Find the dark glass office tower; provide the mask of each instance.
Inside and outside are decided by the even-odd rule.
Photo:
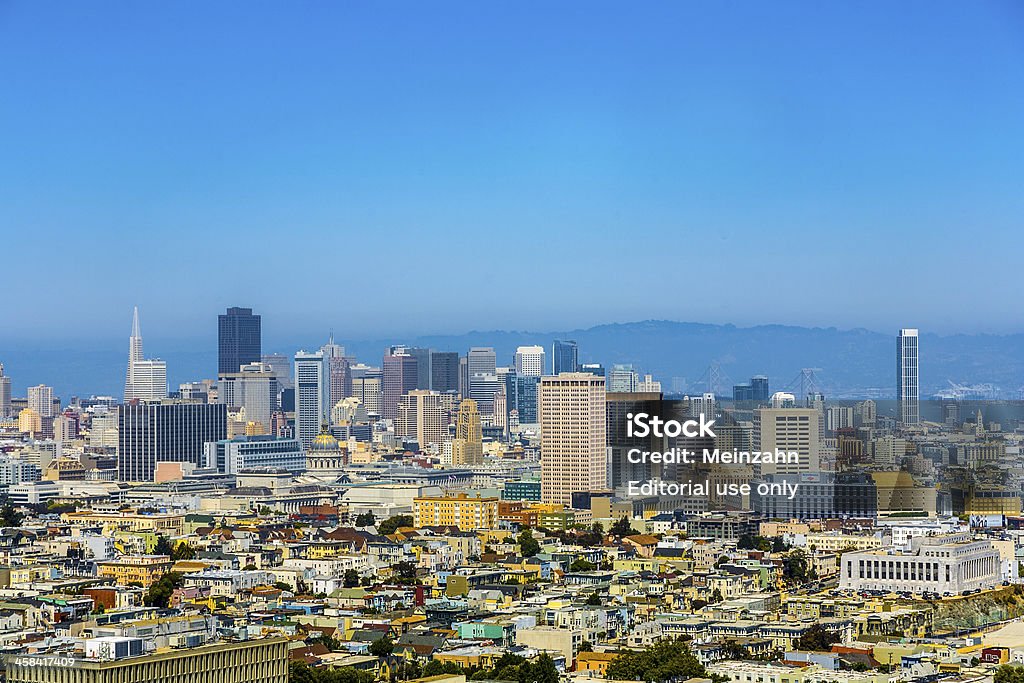
[[[457,352],[431,352],[430,356],[431,362],[431,389],[440,392],[459,392],[459,356]]]
[[[208,404],[185,402],[139,402],[118,407],[118,480],[123,481],[153,481],[157,462],[188,462],[198,466],[203,462],[205,443],[223,440],[227,437],[227,406],[223,404]]]
[[[254,315],[251,308],[230,307],[225,313],[218,316],[218,374],[237,373],[242,365],[261,361],[261,319],[259,315]]]
[[[578,349],[576,341],[568,340],[556,340],[553,345],[552,354],[552,367],[554,375],[564,372],[576,372],[578,369]]]

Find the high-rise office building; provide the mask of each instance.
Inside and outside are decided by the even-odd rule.
[[[330,389],[328,360],[321,351],[313,352],[299,351],[294,358],[295,370],[294,374],[295,388],[295,434],[304,448],[308,448],[321,430],[321,426],[329,419],[329,411]]]
[[[218,315],[218,374],[237,373],[241,366],[261,361],[261,316],[252,314],[252,308],[229,307],[224,314]]]
[[[918,329],[907,328],[900,330],[896,338],[897,346],[897,397],[899,408],[899,422],[904,425],[916,425],[920,422],[919,401],[919,360]]]
[[[733,392],[733,398],[735,401],[760,402],[768,402],[770,395],[769,390],[768,377],[763,375],[759,375],[751,378],[749,384],[742,384],[734,385]]]
[[[483,463],[482,426],[480,415],[475,401],[471,399],[463,399],[459,405],[456,420],[456,436],[452,443],[452,465],[478,465]]]
[[[292,369],[292,359],[285,355],[278,353],[266,354],[261,357],[261,362],[270,366],[273,372],[277,375],[279,387],[283,389],[293,388]]]
[[[779,451],[796,453],[797,463],[777,462],[754,465],[754,476],[759,477],[766,475],[792,475],[817,472],[821,471],[820,454],[821,447],[820,416],[818,410],[811,408],[759,408],[753,412],[754,419],[752,439],[754,451],[770,452]]]
[[[625,365],[617,364],[613,366],[607,378],[607,387],[609,392],[614,393],[628,393],[637,391],[639,382],[638,374],[634,370],[632,365]]]
[[[241,366],[238,372],[221,374],[218,381],[218,402],[233,408],[243,408],[246,422],[260,423],[264,429],[269,431],[271,424],[271,416],[279,408],[277,375],[269,365],[258,362]]]
[[[0,362],[0,418],[6,418],[11,416],[11,378],[4,374],[4,366]]]
[[[53,392],[52,388],[46,385],[42,384],[28,388],[28,408],[39,414],[42,419],[52,419],[55,413],[53,406]]]
[[[541,488],[543,502],[569,504],[573,493],[600,490],[607,488],[607,479],[605,382],[602,378],[586,373],[563,373],[557,376],[541,377],[538,394],[538,415],[541,428]]]
[[[134,400],[159,400],[167,397],[167,376],[166,363],[158,359],[144,359],[143,345],[139,321],[138,308],[134,307],[133,315],[132,331],[130,339],[129,358],[126,376],[124,396],[125,403]]]
[[[455,394],[434,392],[427,390],[413,390],[400,397],[395,422],[395,433],[397,437],[416,440],[421,450],[426,448],[429,444],[442,445],[448,438],[448,429],[454,409]]]
[[[328,359],[330,388],[330,395],[329,404],[331,408],[340,401],[351,396],[353,392],[351,366],[348,358],[341,356],[333,356]]]
[[[557,340],[553,342],[552,352],[552,371],[555,376],[563,372],[575,372],[579,370],[577,341],[572,340]]]
[[[430,353],[431,373],[431,389],[440,392],[459,392],[459,356],[457,352],[432,352]]]
[[[516,351],[514,362],[515,370],[518,376],[527,376],[538,377],[543,375],[546,367],[545,358],[545,352],[543,346],[519,346]]]
[[[495,372],[493,373],[477,373],[471,376],[470,383],[470,396],[476,403],[480,414],[490,416],[494,414],[495,396],[503,390],[504,380]]]
[[[187,462],[198,466],[203,463],[205,443],[225,439],[227,435],[227,405],[164,401],[160,402],[141,402],[119,406],[118,418],[118,478],[122,481],[153,481],[157,462]]]
[[[428,390],[432,389],[432,362],[433,354],[432,350],[428,348],[412,347],[405,348],[405,353],[415,358],[417,365],[417,371],[415,385],[415,389],[424,390]]]
[[[388,353],[383,357],[382,368],[381,393],[381,416],[386,419],[395,419],[400,397],[405,394],[416,389],[418,374],[417,359],[413,356],[405,353],[403,349],[391,349],[399,353]]]
[[[494,349],[490,347],[472,347],[466,358],[466,369],[465,369],[467,384],[463,389],[463,396],[472,398],[477,402],[477,406],[481,413],[489,415],[493,413],[493,394],[497,392],[496,355]]]
[[[538,387],[540,382],[540,377],[518,377],[516,380],[516,399],[515,404],[510,410],[514,408],[518,411],[518,420],[520,424],[535,424],[538,422],[537,413]]]

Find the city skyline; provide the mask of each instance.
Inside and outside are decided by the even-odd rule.
[[[1019,4],[912,2],[867,11],[856,3],[795,2],[736,13],[729,6],[688,4],[622,9],[608,2],[543,7],[544,22],[520,6],[409,7],[393,14],[372,6],[318,7],[299,13],[272,7],[204,7],[199,17],[186,8],[111,4],[105,12],[28,3],[5,3],[0,60],[20,66],[4,78],[8,100],[32,105],[0,108],[0,124],[11,131],[0,166],[1,216],[8,251],[7,278],[33,282],[33,296],[10,298],[0,341],[107,336],[133,304],[151,312],[150,336],[200,335],[206,314],[182,302],[203,301],[222,309],[246,297],[283,331],[326,317],[377,338],[471,330],[580,328],[616,320],[685,319],[744,325],[775,323],[895,329],[910,324],[936,332],[1024,331],[1005,294],[1017,290],[1015,256],[1024,244],[1018,223],[1024,212],[1024,83]],[[403,278],[377,278],[383,238],[425,263],[457,262],[462,283],[507,282],[517,290],[497,305],[489,287],[462,286],[458,306],[439,306],[452,284],[427,272],[410,288]],[[300,287],[309,292],[330,292],[337,282],[326,255],[345,253],[348,282],[361,283],[354,297],[296,296],[289,252],[310,243]],[[65,296],[102,272],[125,284],[104,292],[102,305],[70,307],[53,317],[38,302]],[[514,236],[516,259],[486,248],[488,235]],[[938,291],[934,285],[952,270],[986,274]],[[279,260],[280,278],[250,266],[260,253]],[[765,281],[800,292],[760,302]],[[688,297],[676,297],[668,283],[685,276]],[[48,278],[27,270],[48,263]],[[215,253],[217,278],[205,276]]]
[[[644,321],[573,330],[541,332],[505,331],[471,332],[460,335],[421,336],[398,339],[341,339],[349,356],[379,367],[383,350],[425,347],[440,352],[468,353],[475,345],[498,348],[498,366],[515,366],[517,351],[539,344],[545,358],[554,345],[571,337],[586,339],[578,363],[627,364],[642,374],[652,374],[673,392],[706,390],[710,365],[720,364],[723,387],[745,376],[767,373],[778,379],[809,367],[817,368],[819,387],[848,396],[867,389],[866,396],[884,397],[891,378],[883,359],[881,339],[891,339],[893,334],[854,329],[812,328],[773,325],[747,328],[667,321]],[[954,384],[991,384],[996,395],[1008,392],[1015,397],[1020,350],[1024,348],[1024,335],[939,335],[926,330],[921,334],[931,345],[938,342],[934,356],[943,358],[943,366],[933,369],[934,358],[925,357],[923,376],[926,395]],[[11,370],[18,365],[34,377],[40,364],[47,367],[45,383],[60,385],[57,392],[63,395],[110,394],[110,377],[101,374],[114,363],[124,369],[123,350],[114,357],[112,345],[91,346],[87,343],[76,347],[33,345],[29,348],[14,346],[6,349],[7,376],[16,392],[23,392],[28,381]],[[172,390],[180,383],[216,378],[222,358],[220,334],[224,313],[212,317],[213,339],[158,340],[157,362]],[[268,343],[258,330],[262,311],[256,309],[257,333],[254,341],[268,352],[291,357],[301,349],[314,350],[335,343],[332,329],[324,339],[311,335]],[[683,346],[698,355],[683,366],[673,361],[672,344],[658,336],[660,329],[697,343]],[[837,353],[852,342],[871,349],[854,352],[855,368],[836,369],[851,358]],[[766,342],[780,344],[776,353],[759,350]],[[1005,375],[1002,382],[993,380],[994,367]],[[544,362],[544,373],[550,372],[553,356]],[[647,336],[626,334],[625,330],[641,330]],[[781,363],[776,356],[783,351],[789,356]],[[141,341],[132,337],[132,354]],[[229,306],[228,311],[254,311]],[[123,336],[115,345],[123,348]],[[822,345],[823,336],[833,340]]]

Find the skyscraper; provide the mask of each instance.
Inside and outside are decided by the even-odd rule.
[[[54,418],[53,401],[53,392],[51,387],[42,384],[28,388],[28,408],[39,414],[41,418],[46,419]]]
[[[431,389],[440,392],[457,392],[459,388],[459,356],[457,352],[435,352],[430,353],[431,363]]]
[[[186,462],[198,465],[203,462],[205,443],[223,440],[227,435],[227,406],[222,404],[210,404],[186,402],[151,402],[123,405],[118,408],[118,478],[122,481],[153,481],[157,462]]]
[[[251,308],[229,307],[224,314],[218,315],[218,374],[237,373],[242,365],[261,361],[261,316],[253,314]]]
[[[406,353],[401,349],[394,349],[400,353],[389,353],[383,356],[381,390],[381,416],[386,419],[395,419],[399,400],[401,396],[415,389],[418,377],[417,361],[415,357]]]
[[[430,444],[440,445],[448,439],[448,430],[454,407],[455,395],[423,390],[414,390],[400,397],[395,422],[395,434],[399,437],[415,439],[422,451]]]
[[[563,373],[557,376],[541,377],[538,394],[538,409],[541,428],[541,497],[544,502],[570,504],[573,493],[600,490],[607,488],[606,415],[606,392],[604,379],[587,373]]]
[[[136,399],[141,400],[159,400],[167,397],[167,378],[166,363],[158,359],[145,359],[139,321],[138,308],[134,307],[133,315],[132,332],[130,337],[129,358],[126,376],[124,397],[125,403]]]
[[[239,372],[222,374],[218,381],[218,402],[233,408],[244,408],[246,422],[259,422],[268,432],[271,426],[271,416],[279,407],[277,402],[279,390],[277,376],[270,365],[259,362],[241,366]]]
[[[321,430],[321,425],[329,419],[329,409],[330,389],[328,360],[321,351],[311,353],[300,350],[294,357],[295,369],[294,375],[295,387],[295,434],[304,448],[308,448]]]
[[[754,451],[780,451],[797,453],[797,463],[771,463],[754,465],[754,476],[759,477],[766,475],[792,475],[817,472],[821,471],[820,454],[821,447],[820,416],[815,408],[773,407],[754,410],[753,415],[754,419],[752,439]]]
[[[899,406],[899,420],[902,425],[916,425],[920,422],[919,403],[919,359],[918,330],[911,328],[900,329],[896,339],[897,345],[897,398]]]
[[[496,366],[496,355],[494,349],[490,347],[472,347],[467,355],[466,376],[468,380],[468,393],[464,391],[463,395],[475,400],[480,414],[493,415],[494,395],[500,390],[500,381],[497,375]]]
[[[0,418],[10,417],[11,413],[11,378],[4,374],[4,366],[0,362]]]
[[[563,372],[575,372],[579,370],[578,357],[578,349],[577,342],[573,340],[557,340],[553,343],[552,364],[553,374],[557,375]]]
[[[456,421],[456,436],[452,443],[452,465],[478,465],[483,463],[482,436],[482,424],[476,402],[471,399],[464,399],[459,406]]]
[[[634,370],[632,365],[627,365],[615,364],[612,368],[607,380],[608,391],[614,393],[628,393],[637,391],[639,380],[638,375]]]
[[[543,375],[546,366],[545,361],[545,352],[543,347],[539,346],[519,346],[515,354],[515,370],[518,376],[525,376],[538,377]]]

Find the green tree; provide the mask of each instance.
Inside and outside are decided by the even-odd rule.
[[[808,571],[808,564],[806,555],[802,550],[798,549],[791,552],[784,560],[783,571],[785,577],[792,583],[806,583],[810,578]]]
[[[595,591],[589,595],[585,603],[590,606],[599,606],[603,604],[601,597],[597,591]]]
[[[183,583],[183,575],[178,572],[168,572],[151,585],[144,597],[144,603],[148,606],[154,606],[166,608],[173,591]]]
[[[681,640],[665,640],[657,643],[641,651],[625,651],[620,653],[609,664],[606,677],[611,680],[642,681],[657,683],[672,680],[684,680],[690,678],[708,678],[708,672],[690,651],[688,646]]]
[[[355,522],[355,527],[360,527],[373,526],[376,522],[375,515],[369,510],[368,512],[357,515]]]
[[[388,518],[381,522],[377,527],[379,534],[388,535],[395,533],[401,527],[412,527],[414,522],[412,515],[397,515]]]
[[[517,541],[520,547],[521,554],[525,557],[531,557],[537,555],[540,550],[540,544],[533,536],[531,530],[527,528],[522,530],[518,536]]]
[[[578,572],[591,571],[596,569],[596,565],[583,558],[578,558],[571,563],[569,570],[573,572]]]
[[[374,641],[370,644],[368,650],[371,655],[378,657],[386,657],[392,654],[395,645],[389,635],[386,635],[381,638]]]
[[[175,560],[190,560],[196,558],[196,550],[188,541],[182,541],[175,546],[172,552],[172,558]]]
[[[1007,664],[999,667],[994,674],[994,683],[1024,683],[1024,667],[1017,665],[1011,665]]]
[[[343,585],[347,588],[358,587],[360,583],[360,576],[357,570],[353,569],[349,569],[344,572]]]
[[[24,515],[18,512],[11,503],[10,501],[5,501],[0,509],[0,523],[4,527],[20,527],[24,519]]]
[[[609,530],[610,534],[621,538],[622,537],[633,535],[635,533],[627,517],[623,516],[612,525]]]
[[[722,602],[724,598],[721,592],[718,588],[715,588],[712,593],[709,600],[710,604],[716,604]]]
[[[788,547],[781,536],[773,538],[772,544],[771,551],[775,553],[781,553],[786,551]]]
[[[831,650],[832,645],[840,641],[840,639],[838,635],[830,631],[820,624],[814,624],[801,636],[794,641],[794,646],[795,650],[827,651]]]
[[[165,555],[173,558],[174,554],[174,550],[166,536],[160,535],[157,538],[153,553],[157,555]]]

